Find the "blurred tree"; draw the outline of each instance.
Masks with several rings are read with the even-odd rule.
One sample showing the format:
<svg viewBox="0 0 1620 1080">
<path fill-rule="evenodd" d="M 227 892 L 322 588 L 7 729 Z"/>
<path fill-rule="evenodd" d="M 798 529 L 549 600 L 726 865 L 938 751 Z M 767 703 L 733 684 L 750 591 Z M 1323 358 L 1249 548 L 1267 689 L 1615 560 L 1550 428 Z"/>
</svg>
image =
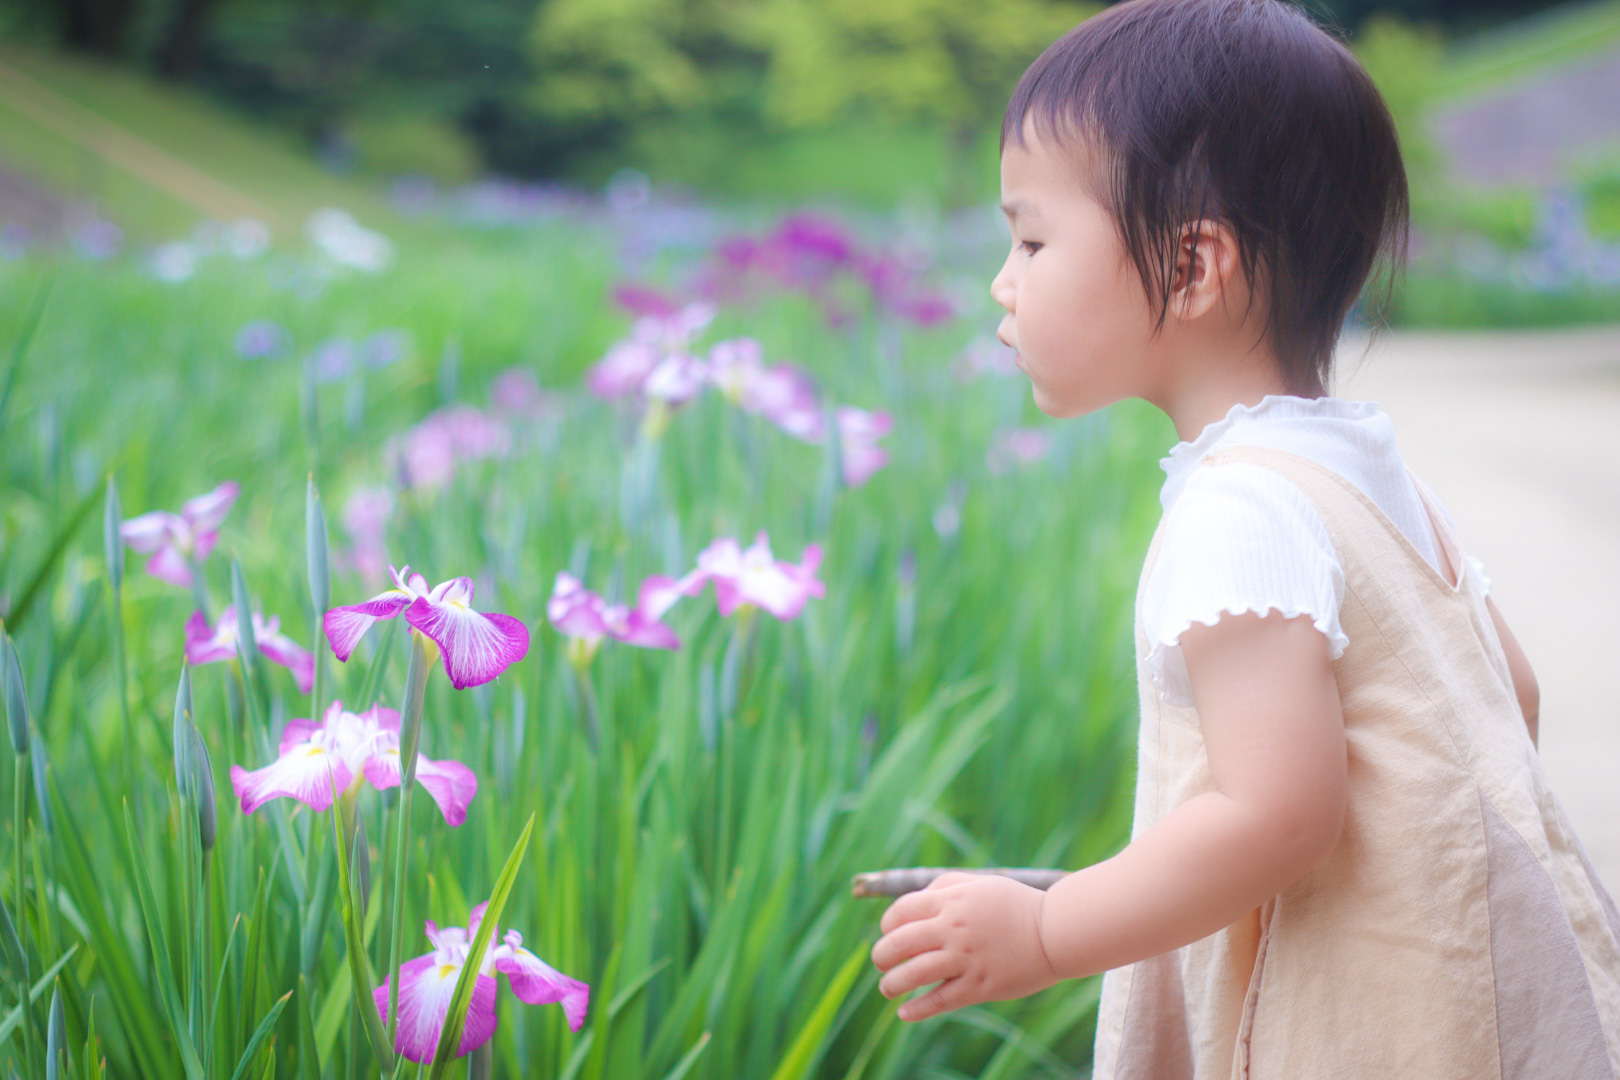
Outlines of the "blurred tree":
<svg viewBox="0 0 1620 1080">
<path fill-rule="evenodd" d="M 1417 26 L 1389 15 L 1380 15 L 1368 21 L 1354 43 L 1354 51 L 1378 87 L 1397 126 L 1403 159 L 1414 188 L 1431 177 L 1437 165 L 1436 151 L 1424 124 L 1424 115 L 1432 95 L 1436 73 L 1441 70 L 1445 43 L 1439 32 L 1431 27 Z"/>
<path fill-rule="evenodd" d="M 614 121 L 627 128 L 697 112 L 728 113 L 738 122 L 776 130 L 828 127 L 856 113 L 885 122 L 937 126 L 951 133 L 959 195 L 967 189 L 968 160 L 986 129 L 995 123 L 1020 72 L 1048 43 L 1100 7 L 1052 0 L 886 0 L 755 0 L 550 0 L 538 11 L 531 37 L 538 77 L 532 98 L 540 114 L 561 125 Z"/>
<path fill-rule="evenodd" d="M 879 5 L 866 0 L 762 0 L 736 21 L 738 36 L 763 50 L 769 61 L 763 103 L 767 118 L 783 125 L 808 127 L 825 125 L 857 110 L 903 123 L 919 121 L 943 127 L 950 135 L 954 201 L 961 201 L 970 161 L 986 131 L 997 125 L 1010 92 L 1025 67 L 1057 37 L 1099 9 L 1101 5 L 1041 0 L 1006 0 L 994 5 L 974 0 L 893 0 Z"/>
</svg>

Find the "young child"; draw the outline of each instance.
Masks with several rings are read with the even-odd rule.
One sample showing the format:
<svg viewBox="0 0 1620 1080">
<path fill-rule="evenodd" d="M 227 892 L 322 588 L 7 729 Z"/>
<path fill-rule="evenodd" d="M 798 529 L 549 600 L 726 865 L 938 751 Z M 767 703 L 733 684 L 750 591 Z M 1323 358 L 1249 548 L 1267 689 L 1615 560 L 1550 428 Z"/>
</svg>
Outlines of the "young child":
<svg viewBox="0 0 1620 1080">
<path fill-rule="evenodd" d="M 1389 418 L 1375 405 L 1328 395 L 1337 332 L 1381 255 L 1398 266 L 1405 250 L 1407 191 L 1395 130 L 1377 91 L 1347 48 L 1282 0 L 1129 0 L 1081 24 L 1050 47 L 1019 81 L 1002 126 L 1002 191 L 1013 247 L 990 290 L 1007 313 L 1000 326 L 1044 413 L 1071 418 L 1137 396 L 1164 410 L 1182 440 L 1164 460 L 1163 517 L 1142 571 L 1135 619 L 1141 718 L 1134 828 L 1127 848 L 1040 891 L 1000 876 L 951 873 L 891 904 L 872 954 L 888 998 L 939 983 L 899 1009 L 909 1021 L 1103 972 L 1094 1072 L 1100 1080 L 1386 1080 L 1613 1080 L 1620 1072 L 1620 915 L 1571 830 L 1538 760 L 1536 679 L 1438 501 L 1402 464 Z"/>
</svg>

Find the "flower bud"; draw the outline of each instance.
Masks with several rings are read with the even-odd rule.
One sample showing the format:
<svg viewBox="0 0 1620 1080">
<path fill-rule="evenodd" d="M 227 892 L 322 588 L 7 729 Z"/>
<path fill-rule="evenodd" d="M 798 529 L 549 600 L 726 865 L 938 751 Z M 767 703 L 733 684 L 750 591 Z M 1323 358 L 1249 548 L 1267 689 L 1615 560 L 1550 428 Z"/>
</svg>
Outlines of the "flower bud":
<svg viewBox="0 0 1620 1080">
<path fill-rule="evenodd" d="M 215 789 L 210 757 L 205 742 L 193 726 L 190 732 L 191 746 L 189 761 L 192 772 L 190 787 L 196 796 L 200 847 L 204 854 L 209 853 L 215 845 L 217 817 Z"/>
</svg>

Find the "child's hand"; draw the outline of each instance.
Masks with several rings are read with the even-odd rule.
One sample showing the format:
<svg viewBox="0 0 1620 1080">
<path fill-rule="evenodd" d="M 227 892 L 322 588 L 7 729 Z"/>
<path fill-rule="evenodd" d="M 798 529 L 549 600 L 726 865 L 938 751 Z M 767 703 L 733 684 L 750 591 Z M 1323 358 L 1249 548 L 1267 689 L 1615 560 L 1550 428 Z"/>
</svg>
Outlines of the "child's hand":
<svg viewBox="0 0 1620 1080">
<path fill-rule="evenodd" d="M 983 1001 L 1017 999 L 1060 981 L 1047 957 L 1040 934 L 1045 893 L 1002 876 L 952 872 L 941 875 L 926 888 L 900 897 L 886 911 L 879 925 L 884 933 L 871 952 L 873 963 L 886 974 L 879 983 L 880 992 L 890 999 L 930 983 L 944 981 L 930 992 L 902 1005 L 898 1014 L 901 1020 L 918 1020 Z"/>
</svg>

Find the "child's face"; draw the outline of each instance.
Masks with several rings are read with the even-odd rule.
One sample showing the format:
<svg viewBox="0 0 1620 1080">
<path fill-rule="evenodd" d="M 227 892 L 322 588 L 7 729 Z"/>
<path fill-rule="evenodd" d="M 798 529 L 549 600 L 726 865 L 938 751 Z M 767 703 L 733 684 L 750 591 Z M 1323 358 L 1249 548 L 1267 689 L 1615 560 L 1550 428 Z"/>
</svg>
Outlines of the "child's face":
<svg viewBox="0 0 1620 1080">
<path fill-rule="evenodd" d="M 1030 377 L 1036 406 L 1054 418 L 1087 414 L 1123 398 L 1144 395 L 1149 377 L 1151 311 L 1109 212 L 1083 190 L 1073 155 L 1043 146 L 1029 126 L 1024 147 L 1009 143 L 1001 158 L 1001 196 L 1013 238 L 1010 253 L 991 285 L 992 296 L 1007 312 L 997 336 L 1018 352 L 1017 364 Z"/>
</svg>

